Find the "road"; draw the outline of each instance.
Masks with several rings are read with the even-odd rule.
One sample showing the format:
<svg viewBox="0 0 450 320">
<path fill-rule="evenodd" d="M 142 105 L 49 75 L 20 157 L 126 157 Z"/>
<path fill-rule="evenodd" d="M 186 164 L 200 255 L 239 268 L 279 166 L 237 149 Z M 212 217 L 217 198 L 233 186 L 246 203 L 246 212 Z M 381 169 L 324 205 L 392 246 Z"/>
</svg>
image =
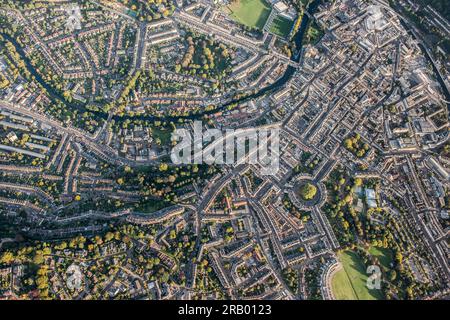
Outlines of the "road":
<svg viewBox="0 0 450 320">
<path fill-rule="evenodd" d="M 58 131 L 67 133 L 70 136 L 76 138 L 91 151 L 107 162 L 118 165 L 127 165 L 131 167 L 137 167 L 145 165 L 157 164 L 158 161 L 149 160 L 147 163 L 139 163 L 119 156 L 116 151 L 102 143 L 97 141 L 96 137 L 69 125 L 65 125 L 53 119 L 51 119 L 39 113 L 10 103 L 5 101 L 0 101 L 0 109 L 6 109 L 6 110 L 22 114 L 32 118 L 40 122 L 58 130 Z"/>
<path fill-rule="evenodd" d="M 0 239 L 0 249 L 1 249 L 4 243 L 12 242 L 16 241 L 12 238 L 2 238 L 4 239 Z"/>
</svg>

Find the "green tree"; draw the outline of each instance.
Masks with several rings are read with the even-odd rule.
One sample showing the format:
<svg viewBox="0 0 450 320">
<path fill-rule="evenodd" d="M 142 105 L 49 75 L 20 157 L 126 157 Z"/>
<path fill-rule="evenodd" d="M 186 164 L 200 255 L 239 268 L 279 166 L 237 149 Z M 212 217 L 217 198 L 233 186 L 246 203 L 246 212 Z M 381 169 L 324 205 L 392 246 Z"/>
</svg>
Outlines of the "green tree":
<svg viewBox="0 0 450 320">
<path fill-rule="evenodd" d="M 306 183 L 300 188 L 299 193 L 302 199 L 306 200 L 310 200 L 314 198 L 316 196 L 317 192 L 317 188 L 313 185 L 310 183 Z"/>
<path fill-rule="evenodd" d="M 2 256 L 0 260 L 1 263 L 5 264 L 9 264 L 13 262 L 14 261 L 14 257 L 13 253 L 8 251 L 9 252 L 5 252 Z"/>
</svg>

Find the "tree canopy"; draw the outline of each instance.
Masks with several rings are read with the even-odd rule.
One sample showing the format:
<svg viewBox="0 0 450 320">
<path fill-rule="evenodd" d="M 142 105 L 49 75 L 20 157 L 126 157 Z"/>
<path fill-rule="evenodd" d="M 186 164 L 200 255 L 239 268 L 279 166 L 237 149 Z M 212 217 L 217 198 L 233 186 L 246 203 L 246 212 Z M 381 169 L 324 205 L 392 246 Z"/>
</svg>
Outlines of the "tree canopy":
<svg viewBox="0 0 450 320">
<path fill-rule="evenodd" d="M 303 200 L 311 200 L 316 196 L 317 192 L 317 187 L 316 187 L 310 183 L 307 183 L 302 186 L 301 186 L 299 190 L 299 194 Z"/>
</svg>

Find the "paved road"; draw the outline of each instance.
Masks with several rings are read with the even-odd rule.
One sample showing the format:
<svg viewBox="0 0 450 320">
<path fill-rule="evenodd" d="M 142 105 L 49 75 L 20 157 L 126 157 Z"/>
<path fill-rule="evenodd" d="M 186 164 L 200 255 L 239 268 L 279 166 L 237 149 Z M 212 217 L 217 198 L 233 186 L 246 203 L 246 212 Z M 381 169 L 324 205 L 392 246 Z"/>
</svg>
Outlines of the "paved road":
<svg viewBox="0 0 450 320">
<path fill-rule="evenodd" d="M 9 102 L 4 101 L 0 101 L 0 109 L 4 109 L 25 115 L 58 130 L 66 133 L 70 136 L 76 138 L 85 145 L 88 149 L 96 154 L 105 161 L 118 165 L 127 165 L 131 167 L 135 167 L 145 165 L 157 164 L 159 162 L 150 160 L 145 163 L 140 163 L 118 156 L 115 150 L 104 144 L 97 141 L 96 137 L 71 126 L 64 125 L 58 121 L 49 118 L 37 112 L 26 109 L 17 105 L 10 104 Z"/>
<path fill-rule="evenodd" d="M 4 239 L 0 239 L 0 249 L 1 249 L 4 243 L 10 242 L 14 242 L 15 240 L 11 238 L 2 238 Z"/>
</svg>

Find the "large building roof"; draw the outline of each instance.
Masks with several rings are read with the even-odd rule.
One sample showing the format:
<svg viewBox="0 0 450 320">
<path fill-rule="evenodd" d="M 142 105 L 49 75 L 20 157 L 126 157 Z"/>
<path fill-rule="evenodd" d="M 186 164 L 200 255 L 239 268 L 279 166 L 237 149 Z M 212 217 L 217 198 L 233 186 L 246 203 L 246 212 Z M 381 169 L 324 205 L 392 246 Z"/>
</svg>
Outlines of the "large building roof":
<svg viewBox="0 0 450 320">
<path fill-rule="evenodd" d="M 282 12 L 288 10 L 288 6 L 283 2 L 282 1 L 278 1 L 278 2 L 274 4 L 275 11 L 276 10 L 280 12 Z"/>
</svg>

